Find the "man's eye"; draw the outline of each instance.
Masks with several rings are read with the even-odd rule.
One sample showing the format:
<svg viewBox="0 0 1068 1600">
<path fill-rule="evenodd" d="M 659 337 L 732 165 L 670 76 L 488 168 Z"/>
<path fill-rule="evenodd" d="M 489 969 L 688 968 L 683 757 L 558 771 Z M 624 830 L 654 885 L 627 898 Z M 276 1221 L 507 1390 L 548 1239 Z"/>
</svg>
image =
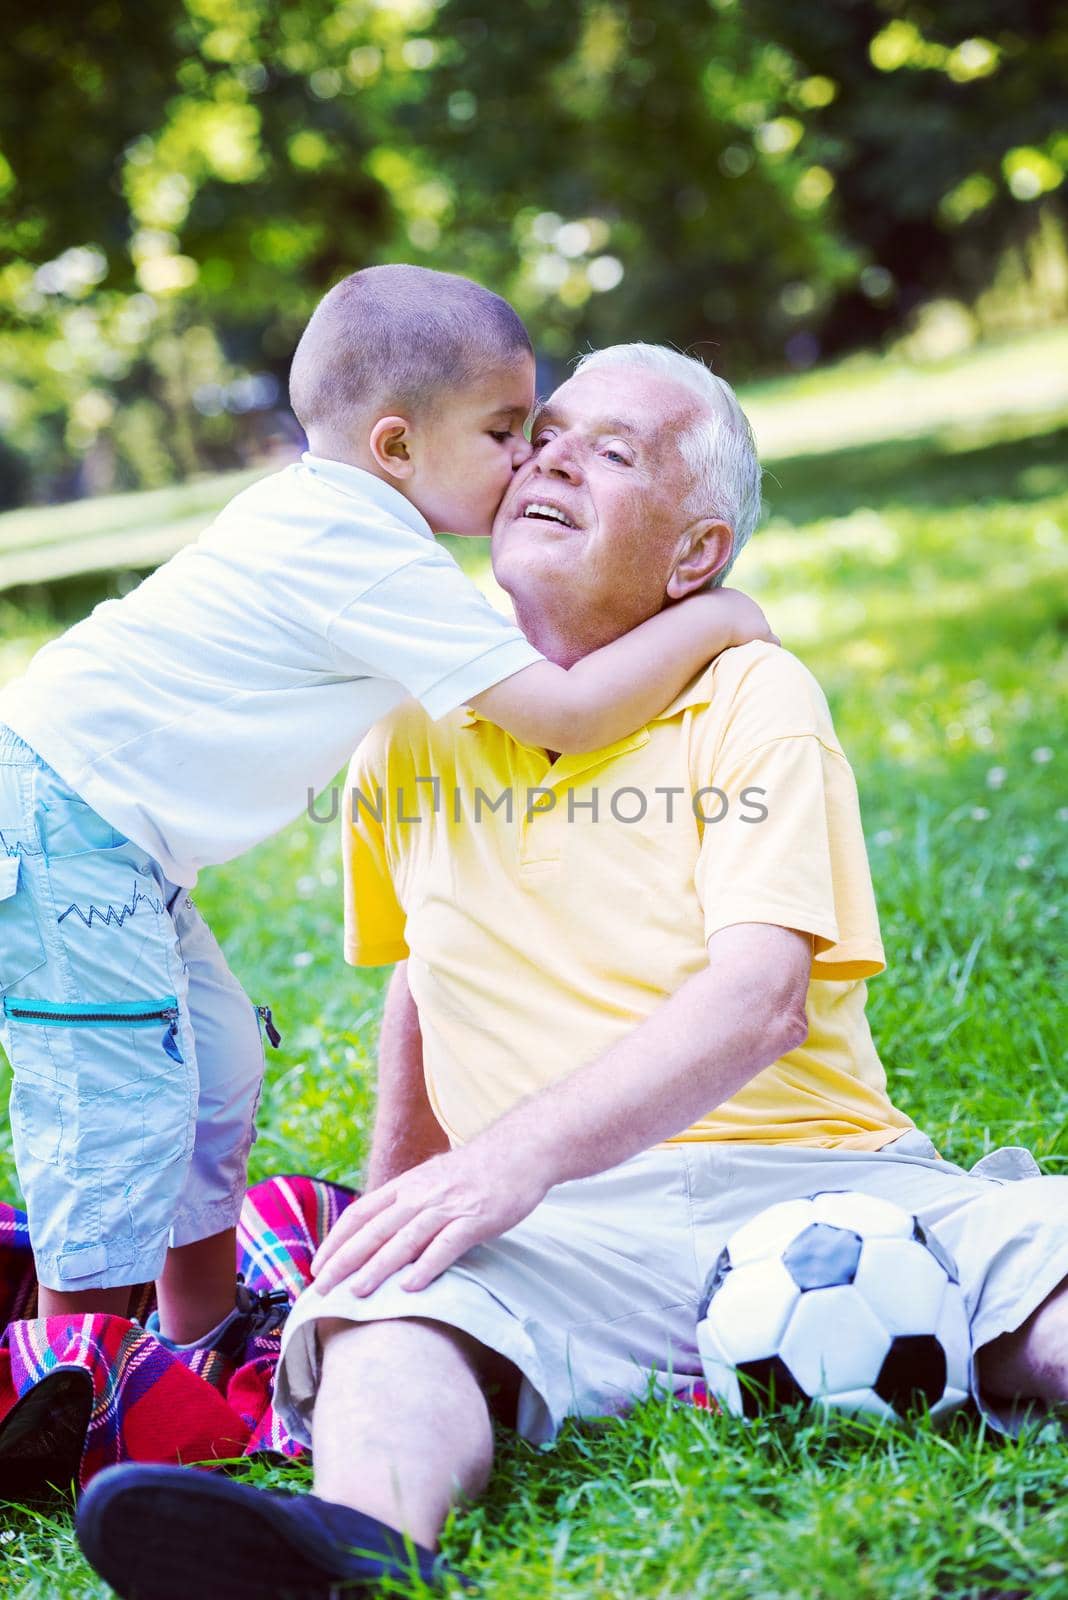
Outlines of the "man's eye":
<svg viewBox="0 0 1068 1600">
<path fill-rule="evenodd" d="M 603 453 L 606 458 L 624 465 L 631 465 L 629 459 L 620 452 L 610 449 L 606 449 Z"/>
<path fill-rule="evenodd" d="M 532 449 L 536 450 L 541 448 L 547 442 L 549 442 L 551 436 L 545 433 L 540 433 L 533 436 L 531 440 Z"/>
</svg>

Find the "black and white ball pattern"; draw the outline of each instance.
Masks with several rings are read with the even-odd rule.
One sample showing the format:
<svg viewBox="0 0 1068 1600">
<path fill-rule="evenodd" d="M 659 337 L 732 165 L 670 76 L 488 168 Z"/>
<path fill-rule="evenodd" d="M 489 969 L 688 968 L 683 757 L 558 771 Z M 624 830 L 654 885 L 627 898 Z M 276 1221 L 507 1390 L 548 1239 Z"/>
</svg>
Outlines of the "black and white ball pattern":
<svg viewBox="0 0 1068 1600">
<path fill-rule="evenodd" d="M 971 1349 L 968 1316 L 956 1269 L 932 1231 L 895 1204 L 860 1192 L 830 1191 L 773 1205 L 735 1231 L 707 1279 L 698 1325 L 698 1343 L 707 1386 L 729 1412 L 748 1416 L 801 1400 L 823 1408 L 897 1419 L 920 1407 L 941 1419 L 968 1399 Z"/>
</svg>

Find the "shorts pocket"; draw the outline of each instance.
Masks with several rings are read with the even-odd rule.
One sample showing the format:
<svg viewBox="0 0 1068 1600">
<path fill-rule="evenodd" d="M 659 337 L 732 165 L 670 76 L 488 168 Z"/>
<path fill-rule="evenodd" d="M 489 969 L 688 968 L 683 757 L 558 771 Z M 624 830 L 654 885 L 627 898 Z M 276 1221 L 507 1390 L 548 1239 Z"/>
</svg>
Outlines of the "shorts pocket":
<svg viewBox="0 0 1068 1600">
<path fill-rule="evenodd" d="M 45 963 L 46 954 L 20 854 L 8 855 L 0 851 L 0 992 L 6 992 Z"/>
<path fill-rule="evenodd" d="M 21 1156 L 27 1155 L 37 1161 L 52 1165 L 58 1161 L 63 1140 L 64 1118 L 63 1091 L 58 1080 L 19 1067 L 15 1069 L 10 1102 L 10 1114 L 13 1146 L 17 1165 Z"/>
<path fill-rule="evenodd" d="M 12 1103 L 16 1148 L 39 1160 L 55 1163 L 72 1175 L 149 1165 L 157 1169 L 190 1154 L 195 1122 L 195 1064 L 186 1062 L 178 1043 L 179 1010 L 175 996 L 148 1001 L 63 1003 L 5 998 L 3 1011 L 8 1025 L 20 1029 Z M 65 1033 L 64 1071 L 52 1080 L 29 1063 L 35 1029 L 43 1033 L 39 1062 L 53 1054 L 49 1038 L 57 1028 Z M 83 1031 L 92 1032 L 88 1050 L 70 1037 Z"/>
<path fill-rule="evenodd" d="M 67 992 L 107 994 L 112 985 L 114 968 L 123 973 L 122 942 L 132 937 L 144 945 L 137 959 L 139 980 L 159 991 L 171 990 L 177 979 L 178 954 L 161 871 L 131 840 L 113 846 L 45 859 L 50 905 L 58 935 L 76 977 L 77 988 Z"/>
<path fill-rule="evenodd" d="M 111 850 L 126 842 L 126 837 L 98 814 L 93 807 L 77 795 L 50 769 L 44 767 L 37 773 L 35 795 L 37 804 L 36 819 L 42 849 L 46 857 L 57 860 L 87 854 L 96 850 Z"/>
</svg>

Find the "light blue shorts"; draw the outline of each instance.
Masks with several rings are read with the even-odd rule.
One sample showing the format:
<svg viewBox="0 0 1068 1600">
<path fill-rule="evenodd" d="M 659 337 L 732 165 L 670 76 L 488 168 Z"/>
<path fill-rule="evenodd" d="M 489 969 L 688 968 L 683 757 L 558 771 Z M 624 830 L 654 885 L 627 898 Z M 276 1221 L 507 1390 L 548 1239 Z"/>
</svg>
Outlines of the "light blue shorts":
<svg viewBox="0 0 1068 1600">
<path fill-rule="evenodd" d="M 98 816 L 14 733 L 0 726 L 0 1039 L 12 1065 L 11 1130 L 39 1279 L 48 1287 L 69 1291 L 147 1282 L 158 1276 L 168 1246 L 200 1241 L 237 1223 L 264 1066 L 259 1019 L 186 891 L 168 882 L 157 862 Z"/>
</svg>

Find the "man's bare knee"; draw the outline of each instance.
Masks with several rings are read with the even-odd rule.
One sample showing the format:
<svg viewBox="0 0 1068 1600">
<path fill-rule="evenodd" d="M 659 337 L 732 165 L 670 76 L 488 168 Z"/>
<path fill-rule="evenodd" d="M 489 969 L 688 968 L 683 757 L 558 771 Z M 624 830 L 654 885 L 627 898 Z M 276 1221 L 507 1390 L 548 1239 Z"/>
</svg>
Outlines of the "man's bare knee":
<svg viewBox="0 0 1068 1600">
<path fill-rule="evenodd" d="M 462 1329 L 433 1319 L 415 1317 L 360 1323 L 339 1319 L 323 1319 L 318 1326 L 324 1381 L 331 1381 L 340 1368 L 357 1364 L 375 1369 L 375 1375 L 383 1377 L 405 1371 L 425 1372 L 437 1364 L 454 1380 L 464 1368 L 495 1418 L 509 1426 L 514 1426 L 521 1374 L 512 1362 Z"/>
<path fill-rule="evenodd" d="M 423 1360 L 431 1350 L 441 1359 L 450 1361 L 458 1357 L 469 1369 L 476 1381 L 481 1380 L 479 1353 L 485 1348 L 462 1330 L 427 1318 L 412 1317 L 360 1322 L 334 1318 L 318 1322 L 318 1335 L 325 1364 L 338 1349 L 343 1337 L 347 1348 L 358 1350 L 369 1358 L 400 1362 L 406 1361 L 412 1348 L 418 1349 Z"/>
<path fill-rule="evenodd" d="M 434 1548 L 450 1506 L 478 1496 L 484 1488 L 492 1466 L 493 1440 L 489 1411 L 478 1378 L 474 1340 L 450 1327 L 421 1317 L 356 1322 L 326 1318 L 318 1325 L 322 1351 L 322 1377 L 312 1419 L 316 1493 L 325 1499 L 348 1505 L 404 1530 L 427 1548 Z"/>
</svg>

